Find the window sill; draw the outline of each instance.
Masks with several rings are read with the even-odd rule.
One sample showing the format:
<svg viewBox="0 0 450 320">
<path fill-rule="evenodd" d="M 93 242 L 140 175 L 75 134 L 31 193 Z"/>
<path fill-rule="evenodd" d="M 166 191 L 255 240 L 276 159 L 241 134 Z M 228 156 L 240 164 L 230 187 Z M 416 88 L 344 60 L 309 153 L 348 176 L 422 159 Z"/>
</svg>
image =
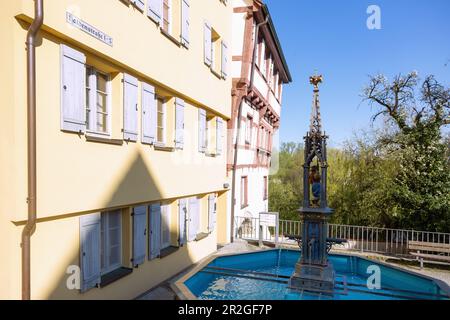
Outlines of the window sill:
<svg viewBox="0 0 450 320">
<path fill-rule="evenodd" d="M 122 267 L 109 273 L 102 276 L 101 279 L 100 288 L 103 288 L 125 277 L 133 272 L 133 269 L 127 268 Z"/>
<path fill-rule="evenodd" d="M 210 157 L 215 158 L 218 156 L 216 153 L 212 153 L 206 152 L 205 155 L 206 157 Z"/>
<path fill-rule="evenodd" d="M 171 152 L 175 152 L 175 148 L 173 147 L 168 147 L 163 145 L 157 144 L 155 144 L 154 147 L 154 149 L 158 151 Z"/>
<path fill-rule="evenodd" d="M 123 140 L 119 139 L 111 139 L 107 137 L 102 137 L 90 134 L 86 134 L 85 137 L 86 137 L 86 141 L 91 142 L 98 143 L 102 143 L 115 145 L 119 145 L 120 146 L 124 144 Z"/>
<path fill-rule="evenodd" d="M 181 47 L 181 44 L 179 40 L 178 40 L 166 31 L 164 29 L 160 28 L 161 33 L 165 36 L 175 44 L 179 47 Z"/>
<path fill-rule="evenodd" d="M 179 249 L 179 247 L 171 246 L 161 250 L 160 255 L 160 259 L 162 259 L 177 252 Z"/>
<path fill-rule="evenodd" d="M 211 67 L 211 73 L 217 77 L 219 79 L 223 79 L 222 75 L 218 72 L 214 70 L 212 66 Z"/>
<path fill-rule="evenodd" d="M 207 233 L 201 233 L 199 234 L 198 234 L 195 240 L 197 242 L 207 238 L 210 235 Z"/>
</svg>

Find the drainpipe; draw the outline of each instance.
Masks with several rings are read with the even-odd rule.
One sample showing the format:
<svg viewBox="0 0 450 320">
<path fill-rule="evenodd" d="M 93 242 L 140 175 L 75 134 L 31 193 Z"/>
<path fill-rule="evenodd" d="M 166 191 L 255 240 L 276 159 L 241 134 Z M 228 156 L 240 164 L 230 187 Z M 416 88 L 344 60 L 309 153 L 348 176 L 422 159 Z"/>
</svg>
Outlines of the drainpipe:
<svg viewBox="0 0 450 320">
<path fill-rule="evenodd" d="M 31 300 L 31 265 L 30 261 L 31 255 L 31 248 L 30 239 L 35 228 L 37 215 L 36 186 L 36 122 L 36 59 L 35 55 L 36 37 L 43 23 L 44 16 L 43 11 L 43 0 L 34 0 L 35 4 L 35 18 L 28 31 L 26 43 L 27 51 L 27 139 L 28 193 L 27 201 L 28 205 L 28 219 L 22 233 L 22 300 Z"/>
<path fill-rule="evenodd" d="M 231 242 L 234 242 L 234 234 L 235 236 L 234 227 L 235 229 L 234 221 L 235 217 L 236 195 L 236 176 L 237 172 L 238 152 L 238 147 L 241 130 L 241 119 L 242 115 L 244 98 L 242 96 L 240 101 L 237 122 L 237 131 L 236 140 L 233 164 L 232 183 L 232 196 L 231 219 Z M 254 75 L 256 64 L 256 55 L 259 33 L 260 27 L 268 23 L 269 21 L 269 16 L 267 16 L 264 22 L 262 22 L 256 25 L 253 55 L 252 59 L 252 63 L 250 83 L 249 88 L 247 94 L 253 89 L 254 81 Z"/>
</svg>

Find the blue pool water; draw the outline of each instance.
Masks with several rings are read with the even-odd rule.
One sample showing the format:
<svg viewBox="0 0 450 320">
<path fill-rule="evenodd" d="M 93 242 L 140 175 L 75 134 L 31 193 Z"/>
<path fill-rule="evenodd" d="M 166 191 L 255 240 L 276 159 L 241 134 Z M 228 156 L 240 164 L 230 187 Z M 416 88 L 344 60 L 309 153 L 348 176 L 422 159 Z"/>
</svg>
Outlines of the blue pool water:
<svg viewBox="0 0 450 320">
<path fill-rule="evenodd" d="M 449 299 L 447 288 L 440 287 L 436 282 L 430 279 L 406 272 L 365 259 L 353 256 L 337 255 L 330 255 L 329 259 L 336 271 L 336 290 L 334 296 L 321 295 L 289 290 L 287 282 L 289 277 L 293 274 L 295 266 L 300 257 L 300 252 L 293 250 L 271 250 L 260 252 L 220 257 L 214 260 L 207 266 L 187 280 L 185 284 L 194 295 L 203 300 L 313 300 L 318 299 L 349 300 L 392 300 L 415 299 Z M 368 289 L 367 285 L 368 273 L 368 267 L 374 265 L 379 266 L 381 273 L 381 289 Z"/>
</svg>

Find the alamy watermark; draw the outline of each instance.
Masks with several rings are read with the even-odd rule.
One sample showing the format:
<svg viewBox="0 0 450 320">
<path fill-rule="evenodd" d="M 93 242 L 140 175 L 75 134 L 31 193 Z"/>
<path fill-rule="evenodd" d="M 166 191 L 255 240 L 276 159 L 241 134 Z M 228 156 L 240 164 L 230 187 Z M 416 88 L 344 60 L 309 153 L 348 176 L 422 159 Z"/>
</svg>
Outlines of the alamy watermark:
<svg viewBox="0 0 450 320">
<path fill-rule="evenodd" d="M 66 270 L 66 275 L 67 273 L 68 277 L 66 281 L 66 286 L 68 290 L 80 290 L 81 288 L 81 270 L 79 266 L 75 265 L 70 265 Z"/>
<path fill-rule="evenodd" d="M 370 290 L 380 290 L 381 288 L 381 268 L 376 265 L 372 265 L 367 268 L 367 274 L 371 275 L 367 278 L 367 288 Z"/>
<path fill-rule="evenodd" d="M 368 29 L 371 30 L 381 30 L 382 26 L 381 15 L 381 8 L 377 5 L 369 5 L 367 9 L 367 13 L 369 16 L 366 23 Z"/>
</svg>

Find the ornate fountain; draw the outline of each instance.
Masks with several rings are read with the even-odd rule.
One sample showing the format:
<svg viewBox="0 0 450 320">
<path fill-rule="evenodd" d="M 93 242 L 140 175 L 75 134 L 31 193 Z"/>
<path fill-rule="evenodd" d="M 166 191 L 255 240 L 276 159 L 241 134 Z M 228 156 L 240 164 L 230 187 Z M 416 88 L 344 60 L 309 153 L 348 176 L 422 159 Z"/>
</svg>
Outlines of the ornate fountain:
<svg viewBox="0 0 450 320">
<path fill-rule="evenodd" d="M 302 222 L 302 235 L 297 238 L 301 247 L 302 254 L 300 260 L 296 263 L 295 271 L 290 280 L 290 288 L 296 290 L 332 294 L 335 286 L 335 273 L 332 265 L 328 259 L 328 253 L 333 242 L 338 242 L 327 238 L 328 220 L 333 211 L 327 204 L 327 168 L 328 170 L 326 143 L 327 137 L 322 130 L 319 97 L 319 84 L 323 82 L 323 76 L 316 75 L 310 78 L 310 82 L 314 87 L 314 97 L 313 101 L 310 128 L 305 138 L 305 158 L 303 168 L 303 178 L 304 194 L 303 207 L 299 209 Z"/>
</svg>

